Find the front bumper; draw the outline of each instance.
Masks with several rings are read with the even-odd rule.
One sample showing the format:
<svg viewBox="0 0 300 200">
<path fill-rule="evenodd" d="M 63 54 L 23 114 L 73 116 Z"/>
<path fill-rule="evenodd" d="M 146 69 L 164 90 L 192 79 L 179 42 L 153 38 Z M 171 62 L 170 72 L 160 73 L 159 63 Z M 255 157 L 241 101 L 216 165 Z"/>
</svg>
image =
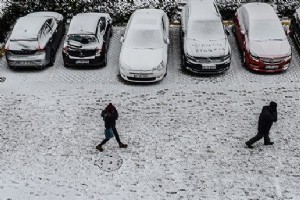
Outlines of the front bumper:
<svg viewBox="0 0 300 200">
<path fill-rule="evenodd" d="M 101 66 L 105 64 L 105 54 L 101 54 L 100 56 L 80 57 L 72 57 L 64 53 L 63 52 L 63 57 L 64 65 L 71 66 L 78 66 L 87 67 L 91 66 L 96 67 Z"/>
<path fill-rule="evenodd" d="M 289 65 L 290 65 L 291 59 L 290 59 L 286 61 L 283 60 L 283 61 L 275 63 L 267 63 L 260 61 L 256 62 L 258 61 L 253 60 L 250 58 L 248 63 L 246 63 L 246 65 L 249 69 L 257 72 L 268 73 L 273 73 L 282 72 L 288 69 Z"/>
<path fill-rule="evenodd" d="M 194 73 L 201 74 L 217 74 L 222 73 L 226 71 L 230 68 L 231 59 L 229 59 L 223 62 L 214 62 L 207 64 L 209 63 L 200 63 L 189 61 L 184 55 L 183 57 L 183 63 L 182 61 L 183 66 L 185 69 Z"/>
<path fill-rule="evenodd" d="M 166 69 L 160 70 L 161 71 L 151 70 L 147 71 L 135 70 L 125 70 L 120 67 L 120 74 L 123 79 L 130 82 L 156 82 L 162 80 L 166 74 Z"/>
</svg>

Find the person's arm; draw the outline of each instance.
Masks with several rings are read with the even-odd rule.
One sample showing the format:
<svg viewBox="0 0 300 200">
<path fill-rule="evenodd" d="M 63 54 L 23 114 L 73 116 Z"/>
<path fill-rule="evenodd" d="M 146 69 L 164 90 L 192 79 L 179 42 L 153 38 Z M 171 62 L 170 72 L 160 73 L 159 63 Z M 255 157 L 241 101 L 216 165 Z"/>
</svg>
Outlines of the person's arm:
<svg viewBox="0 0 300 200">
<path fill-rule="evenodd" d="M 101 117 L 104 117 L 106 113 L 105 114 L 105 110 L 102 110 L 101 115 Z"/>
<path fill-rule="evenodd" d="M 273 122 L 277 122 L 277 109 L 273 110 L 272 109 L 271 115 L 272 113 Z"/>
<path fill-rule="evenodd" d="M 119 116 L 118 112 L 115 108 L 114 117 L 114 119 L 117 120 Z"/>
</svg>

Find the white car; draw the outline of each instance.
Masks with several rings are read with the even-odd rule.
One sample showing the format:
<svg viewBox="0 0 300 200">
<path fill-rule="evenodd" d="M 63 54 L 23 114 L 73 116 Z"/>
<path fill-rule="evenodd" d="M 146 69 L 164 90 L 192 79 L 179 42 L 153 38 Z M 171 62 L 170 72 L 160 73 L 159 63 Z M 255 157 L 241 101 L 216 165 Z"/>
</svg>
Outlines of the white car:
<svg viewBox="0 0 300 200">
<path fill-rule="evenodd" d="M 163 79 L 167 72 L 168 45 L 169 43 L 169 19 L 164 11 L 157 9 L 141 9 L 134 12 L 130 18 L 124 35 L 122 35 L 121 40 L 122 44 L 119 61 L 120 69 L 120 75 L 124 80 L 132 82 L 155 82 Z"/>
</svg>

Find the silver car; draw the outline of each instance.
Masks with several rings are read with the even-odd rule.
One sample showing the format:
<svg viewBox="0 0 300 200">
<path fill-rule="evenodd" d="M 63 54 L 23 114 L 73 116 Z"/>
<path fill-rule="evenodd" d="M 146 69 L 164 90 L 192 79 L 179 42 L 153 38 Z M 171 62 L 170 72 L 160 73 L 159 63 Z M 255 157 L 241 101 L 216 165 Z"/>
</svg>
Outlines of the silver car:
<svg viewBox="0 0 300 200">
<path fill-rule="evenodd" d="M 8 66 L 13 69 L 20 68 L 29 67 L 42 68 L 46 66 L 50 66 L 54 64 L 55 58 L 55 53 L 64 34 L 63 20 L 63 16 L 61 14 L 54 12 L 35 12 L 37 13 L 32 13 L 18 19 L 6 44 L 5 51 L 6 58 Z"/>
</svg>

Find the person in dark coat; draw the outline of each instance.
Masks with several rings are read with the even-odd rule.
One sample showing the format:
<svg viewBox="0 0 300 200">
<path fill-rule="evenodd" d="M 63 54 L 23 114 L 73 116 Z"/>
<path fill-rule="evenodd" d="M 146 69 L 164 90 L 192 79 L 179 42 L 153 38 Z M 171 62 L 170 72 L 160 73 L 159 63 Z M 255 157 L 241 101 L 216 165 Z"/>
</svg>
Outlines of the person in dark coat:
<svg viewBox="0 0 300 200">
<path fill-rule="evenodd" d="M 113 134 L 115 137 L 118 143 L 120 148 L 127 148 L 128 145 L 121 142 L 119 135 L 116 128 L 116 120 L 117 120 L 119 115 L 117 109 L 111 104 L 113 103 L 109 103 L 109 104 L 103 111 L 102 109 L 101 118 L 102 116 L 105 123 L 105 128 L 107 129 L 112 128 Z M 103 151 L 102 145 L 103 145 L 111 138 L 106 138 L 96 147 L 99 151 Z"/>
<path fill-rule="evenodd" d="M 245 143 L 249 148 L 253 148 L 253 143 L 254 143 L 263 138 L 264 138 L 264 145 L 272 145 L 275 143 L 270 141 L 269 134 L 271 128 L 273 124 L 273 122 L 277 122 L 277 103 L 272 101 L 271 101 L 269 105 L 270 106 L 265 106 L 262 108 L 262 112 L 260 114 L 258 124 L 258 131 L 257 135 Z"/>
</svg>

